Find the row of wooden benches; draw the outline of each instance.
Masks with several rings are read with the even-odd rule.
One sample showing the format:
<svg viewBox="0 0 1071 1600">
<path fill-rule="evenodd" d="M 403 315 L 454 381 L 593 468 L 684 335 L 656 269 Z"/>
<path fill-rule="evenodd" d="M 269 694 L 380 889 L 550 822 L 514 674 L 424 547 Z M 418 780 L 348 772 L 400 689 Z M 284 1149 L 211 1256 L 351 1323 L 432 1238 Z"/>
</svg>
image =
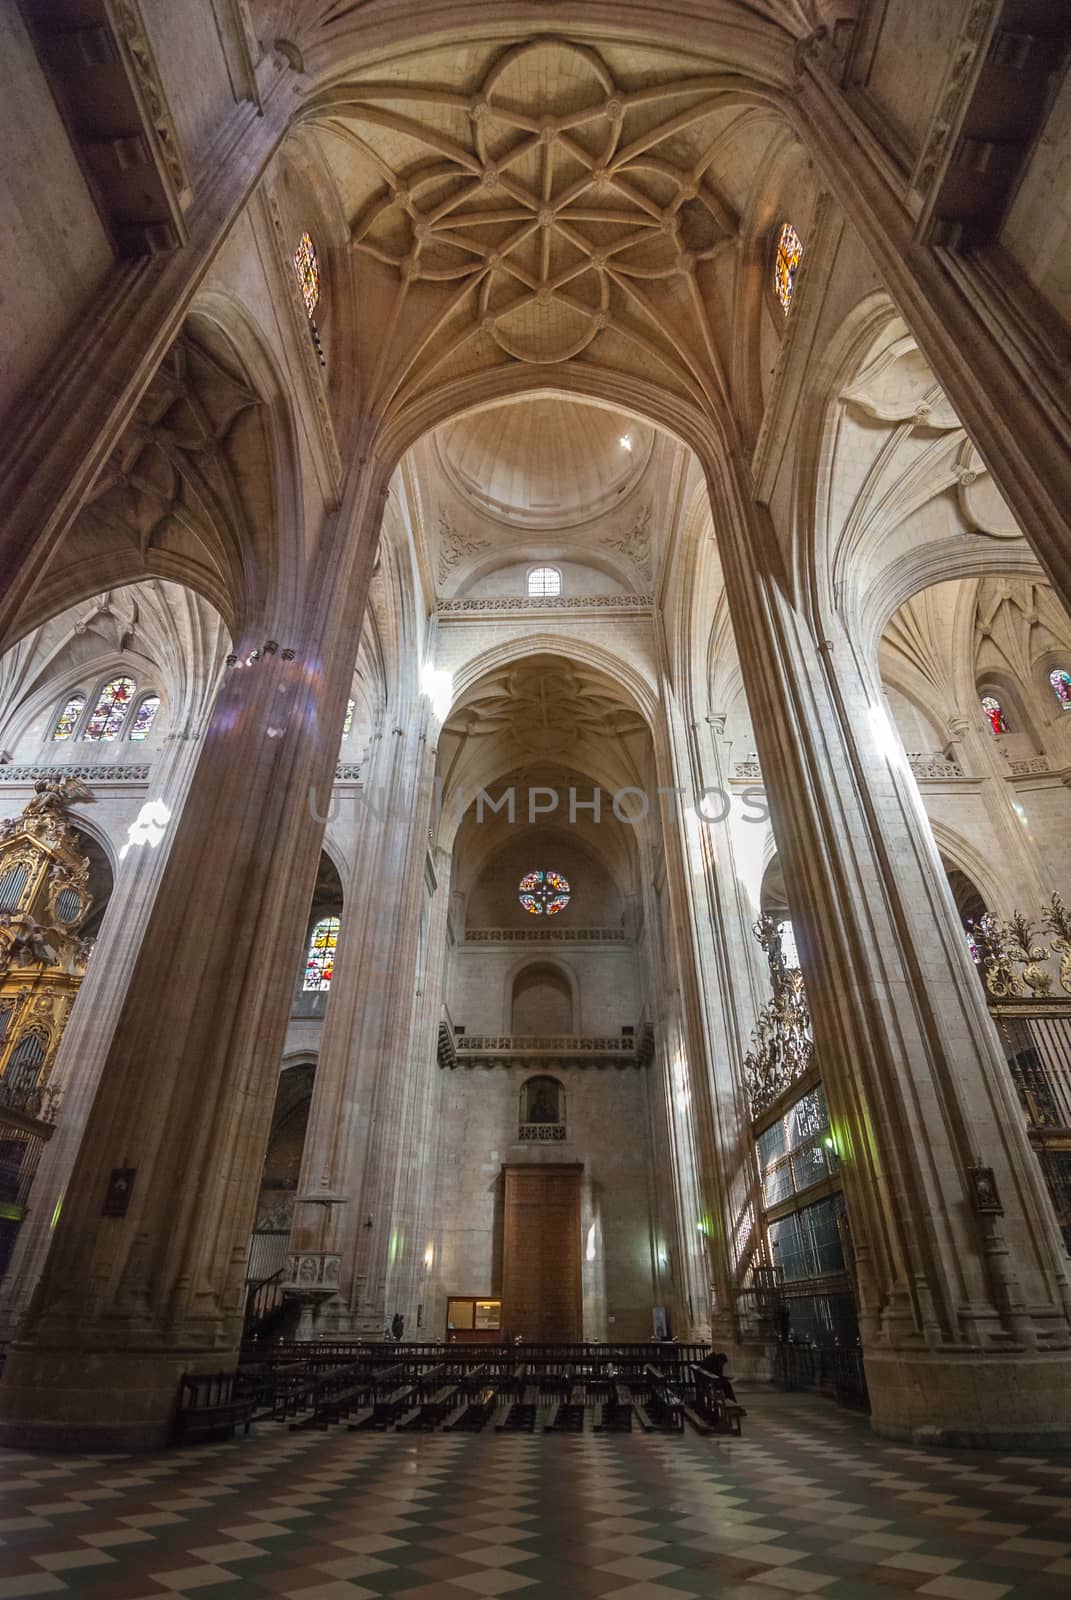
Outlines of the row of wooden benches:
<svg viewBox="0 0 1071 1600">
<path fill-rule="evenodd" d="M 226 1437 L 256 1421 L 288 1422 L 292 1429 L 325 1429 L 361 1413 L 351 1427 L 364 1430 L 404 1429 L 425 1430 L 446 1426 L 478 1432 L 499 1408 L 509 1404 L 502 1431 L 533 1431 L 538 1416 L 555 1410 L 545 1429 L 554 1432 L 582 1430 L 587 1408 L 602 1406 L 600 1429 L 630 1431 L 634 1417 L 644 1430 L 682 1431 L 685 1419 L 700 1432 L 739 1433 L 743 1412 L 722 1372 L 691 1363 L 675 1364 L 668 1371 L 651 1363 L 601 1366 L 598 1371 L 568 1363 L 516 1363 L 506 1372 L 499 1363 L 427 1362 L 409 1355 L 386 1365 L 364 1353 L 353 1360 L 328 1364 L 297 1362 L 228 1374 L 190 1375 L 183 1382 L 175 1433 L 177 1442 L 190 1443 Z"/>
</svg>

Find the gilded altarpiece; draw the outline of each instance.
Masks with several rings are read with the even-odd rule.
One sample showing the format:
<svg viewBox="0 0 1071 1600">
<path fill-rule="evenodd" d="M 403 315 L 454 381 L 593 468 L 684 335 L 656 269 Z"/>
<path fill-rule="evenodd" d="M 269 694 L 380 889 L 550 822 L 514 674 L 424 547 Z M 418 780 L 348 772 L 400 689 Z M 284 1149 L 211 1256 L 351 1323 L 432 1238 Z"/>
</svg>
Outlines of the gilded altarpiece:
<svg viewBox="0 0 1071 1600">
<path fill-rule="evenodd" d="M 92 794 L 78 778 L 40 781 L 21 815 L 0 824 L 0 1273 L 6 1267 L 17 1228 L 25 1213 L 30 1186 L 45 1143 L 52 1133 L 59 1097 L 51 1080 L 58 1046 L 84 974 L 91 944 L 78 935 L 93 905 L 88 886 L 90 862 L 80 851 L 78 834 L 67 808 L 76 801 L 92 801 Z"/>
</svg>

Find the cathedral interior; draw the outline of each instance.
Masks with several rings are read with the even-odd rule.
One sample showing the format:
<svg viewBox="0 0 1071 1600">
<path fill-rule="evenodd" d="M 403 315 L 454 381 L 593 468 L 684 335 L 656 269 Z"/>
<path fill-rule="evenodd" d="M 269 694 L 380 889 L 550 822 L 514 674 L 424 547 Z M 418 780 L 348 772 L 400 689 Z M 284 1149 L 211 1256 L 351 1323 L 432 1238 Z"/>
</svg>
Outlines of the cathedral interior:
<svg viewBox="0 0 1071 1600">
<path fill-rule="evenodd" d="M 120 0 L 5 0 L 2 30 L 0 585 L 0 1596 L 433 1597 L 865 1597 L 907 1591 L 959 1600 L 1068 1594 L 1071 1568 L 1071 10 L 1059 0 Z"/>
</svg>

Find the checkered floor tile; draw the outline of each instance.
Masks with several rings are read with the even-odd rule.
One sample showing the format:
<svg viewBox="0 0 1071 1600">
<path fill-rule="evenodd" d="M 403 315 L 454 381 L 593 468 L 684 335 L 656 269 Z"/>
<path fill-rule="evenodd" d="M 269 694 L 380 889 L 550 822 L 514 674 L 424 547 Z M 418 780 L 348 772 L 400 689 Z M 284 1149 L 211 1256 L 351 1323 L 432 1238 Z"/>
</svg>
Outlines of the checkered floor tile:
<svg viewBox="0 0 1071 1600">
<path fill-rule="evenodd" d="M 203 1600 L 375 1600 L 467 1600 L 508 1595 L 523 1600 L 676 1600 L 784 1600 L 791 1595 L 853 1600 L 908 1592 L 941 1600 L 994 1600 L 1071 1595 L 1071 1455 L 1007 1456 L 917 1450 L 877 1440 L 862 1419 L 814 1398 L 750 1393 L 743 1440 L 651 1435 L 532 1435 L 293 1434 L 270 1428 L 229 1444 L 144 1457 L 55 1457 L 0 1450 L 0 1598 L 55 1594 L 114 1600 L 188 1596 Z"/>
</svg>

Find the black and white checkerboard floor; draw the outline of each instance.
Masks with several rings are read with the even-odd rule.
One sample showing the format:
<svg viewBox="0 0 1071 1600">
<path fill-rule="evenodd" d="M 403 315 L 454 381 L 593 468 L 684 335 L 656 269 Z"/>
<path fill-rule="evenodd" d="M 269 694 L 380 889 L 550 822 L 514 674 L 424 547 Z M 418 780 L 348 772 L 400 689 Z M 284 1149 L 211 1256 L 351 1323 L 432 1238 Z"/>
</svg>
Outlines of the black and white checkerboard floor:
<svg viewBox="0 0 1071 1600">
<path fill-rule="evenodd" d="M 524 1594 L 524 1600 L 681 1600 L 689 1595 L 736 1600 L 784 1600 L 789 1593 L 855 1600 L 901 1590 L 951 1600 L 1071 1596 L 1071 1458 L 922 1451 L 878 1440 L 862 1419 L 814 1398 L 751 1393 L 743 1440 L 602 1435 L 556 1436 L 292 1433 L 271 1429 L 231 1444 L 143 1457 L 54 1457 L 0 1450 L 0 1598 L 50 1594 L 120 1600 L 189 1595 L 202 1600 L 359 1600 L 379 1596 L 421 1600 Z"/>
</svg>

